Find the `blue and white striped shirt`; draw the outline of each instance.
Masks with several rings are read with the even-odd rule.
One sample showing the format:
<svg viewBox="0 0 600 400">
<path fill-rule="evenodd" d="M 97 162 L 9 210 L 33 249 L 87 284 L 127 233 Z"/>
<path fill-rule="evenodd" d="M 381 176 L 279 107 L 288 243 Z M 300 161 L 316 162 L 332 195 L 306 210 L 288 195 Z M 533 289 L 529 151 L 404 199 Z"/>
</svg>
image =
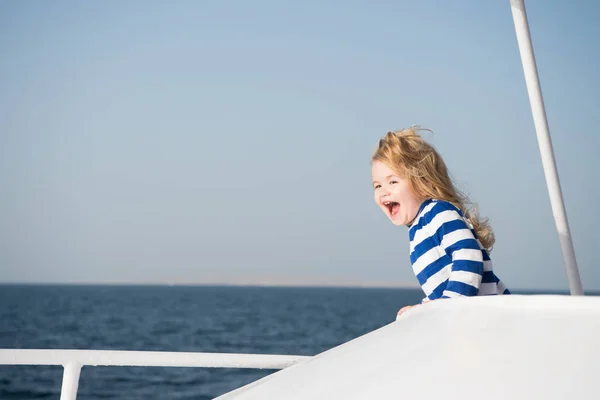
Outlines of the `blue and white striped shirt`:
<svg viewBox="0 0 600 400">
<path fill-rule="evenodd" d="M 448 202 L 430 199 L 423 203 L 414 221 L 409 229 L 410 249 L 410 258 L 414 272 L 426 296 L 423 301 L 462 296 L 473 296 L 507 294 L 511 294 L 503 283 L 494 274 L 490 257 L 477 238 L 472 226 L 457 207 Z"/>
</svg>

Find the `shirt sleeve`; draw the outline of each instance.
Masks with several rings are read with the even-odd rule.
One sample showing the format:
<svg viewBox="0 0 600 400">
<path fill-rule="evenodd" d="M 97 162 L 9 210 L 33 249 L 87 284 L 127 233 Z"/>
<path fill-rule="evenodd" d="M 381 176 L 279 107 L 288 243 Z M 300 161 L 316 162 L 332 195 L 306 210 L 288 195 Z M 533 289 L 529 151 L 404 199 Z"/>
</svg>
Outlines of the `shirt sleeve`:
<svg viewBox="0 0 600 400">
<path fill-rule="evenodd" d="M 443 211 L 444 215 L 444 222 L 435 233 L 445 251 L 452 259 L 452 265 L 450 274 L 447 285 L 441 297 L 442 298 L 450 298 L 462 296 L 477 296 L 482 279 L 483 269 L 483 253 L 478 242 L 467 224 L 461 215 L 453 209 Z"/>
</svg>

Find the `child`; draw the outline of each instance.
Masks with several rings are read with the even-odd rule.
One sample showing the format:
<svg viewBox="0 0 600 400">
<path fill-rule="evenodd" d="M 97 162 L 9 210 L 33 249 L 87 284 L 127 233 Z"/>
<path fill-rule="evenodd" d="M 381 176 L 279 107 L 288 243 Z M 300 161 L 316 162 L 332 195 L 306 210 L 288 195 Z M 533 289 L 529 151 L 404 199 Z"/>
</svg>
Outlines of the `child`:
<svg viewBox="0 0 600 400">
<path fill-rule="evenodd" d="M 494 235 L 486 220 L 480 219 L 476 213 L 467 209 L 468 199 L 455 188 L 448 174 L 447 167 L 438 152 L 418 134 L 419 128 L 413 127 L 396 132 L 389 132 L 381 139 L 372 159 L 372 176 L 375 201 L 394 225 L 405 225 L 409 227 L 410 257 L 413 270 L 426 296 L 421 303 L 441 298 L 467 296 L 511 294 L 493 272 L 489 254 L 494 243 Z M 414 306 L 407 306 L 398 311 L 398 317 L 407 309 Z"/>
</svg>

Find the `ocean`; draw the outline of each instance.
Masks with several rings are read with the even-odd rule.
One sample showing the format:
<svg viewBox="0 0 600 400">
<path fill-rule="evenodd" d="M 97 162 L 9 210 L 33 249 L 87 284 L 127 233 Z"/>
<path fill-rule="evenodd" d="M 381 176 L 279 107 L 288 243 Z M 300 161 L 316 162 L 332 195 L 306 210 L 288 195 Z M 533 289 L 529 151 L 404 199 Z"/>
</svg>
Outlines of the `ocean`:
<svg viewBox="0 0 600 400">
<path fill-rule="evenodd" d="M 423 296 L 421 289 L 403 289 L 205 286 L 95 286 L 53 285 L 0 285 L 0 348 L 132 350 L 314 355 L 393 322 L 397 311 L 402 306 L 419 302 Z M 123 367 L 102 367 L 84 366 L 81 373 L 77 400 L 123 399 L 128 400 L 156 399 L 199 400 L 210 399 L 277 371 L 272 370 L 203 368 Z M 63 368 L 59 366 L 0 366 L 0 400 L 59 399 Z"/>
</svg>

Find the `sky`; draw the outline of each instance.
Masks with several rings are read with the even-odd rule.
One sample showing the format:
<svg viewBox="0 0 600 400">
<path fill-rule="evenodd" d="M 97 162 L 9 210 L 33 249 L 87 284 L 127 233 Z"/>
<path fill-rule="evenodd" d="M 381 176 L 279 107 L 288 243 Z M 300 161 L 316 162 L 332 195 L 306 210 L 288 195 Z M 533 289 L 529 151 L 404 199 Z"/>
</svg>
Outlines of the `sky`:
<svg viewBox="0 0 600 400">
<path fill-rule="evenodd" d="M 549 200 L 519 54 L 509 1 L 250 1 L 108 1 L 103 2 L 7 0 L 0 5 L 0 283 L 286 284 L 290 285 L 417 286 L 410 264 L 407 227 L 394 227 L 373 202 L 369 160 L 381 135 L 416 123 L 434 131 L 425 135 L 443 156 L 459 189 L 467 193 L 494 229 L 497 240 L 491 255 L 496 273 L 511 289 L 564 290 L 569 289 Z M 561 184 L 584 290 L 600 290 L 599 215 L 594 202 L 600 200 L 599 76 L 600 2 L 527 0 L 527 11 Z"/>
</svg>

